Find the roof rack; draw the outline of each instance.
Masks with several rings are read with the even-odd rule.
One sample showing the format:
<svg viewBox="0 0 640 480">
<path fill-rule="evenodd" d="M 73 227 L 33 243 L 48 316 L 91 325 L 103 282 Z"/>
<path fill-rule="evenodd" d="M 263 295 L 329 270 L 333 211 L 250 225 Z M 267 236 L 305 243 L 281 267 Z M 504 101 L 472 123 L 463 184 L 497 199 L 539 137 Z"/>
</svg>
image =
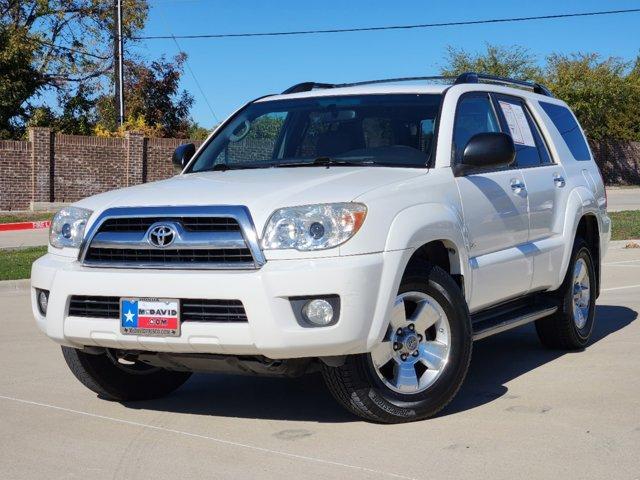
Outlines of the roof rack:
<svg viewBox="0 0 640 480">
<path fill-rule="evenodd" d="M 486 83 L 509 86 L 515 86 L 529 89 L 536 93 L 547 96 L 553 97 L 552 93 L 545 87 L 538 83 L 524 81 L 509 78 L 471 72 L 466 72 L 456 77 L 450 76 L 430 76 L 408 77 L 393 78 L 336 84 L 311 82 L 305 82 L 297 84 L 283 91 L 282 94 L 290 94 L 311 91 L 317 89 L 326 89 L 367 85 L 421 80 L 432 81 L 448 81 L 454 84 Z"/>
<path fill-rule="evenodd" d="M 509 86 L 514 86 L 523 87 L 531 90 L 535 93 L 551 97 L 554 95 L 544 86 L 538 83 L 519 80 L 485 74 L 480 74 L 473 72 L 467 72 L 460 75 L 455 79 L 454 84 L 485 83 Z"/>
<path fill-rule="evenodd" d="M 407 81 L 426 80 L 434 81 L 435 80 L 440 80 L 453 81 L 455 77 L 439 76 L 421 76 L 417 77 L 406 77 L 383 79 L 336 84 L 311 82 L 305 82 L 294 85 L 281 93 L 286 94 L 305 92 L 317 89 L 325 89 L 357 86 L 387 83 L 394 83 Z"/>
</svg>

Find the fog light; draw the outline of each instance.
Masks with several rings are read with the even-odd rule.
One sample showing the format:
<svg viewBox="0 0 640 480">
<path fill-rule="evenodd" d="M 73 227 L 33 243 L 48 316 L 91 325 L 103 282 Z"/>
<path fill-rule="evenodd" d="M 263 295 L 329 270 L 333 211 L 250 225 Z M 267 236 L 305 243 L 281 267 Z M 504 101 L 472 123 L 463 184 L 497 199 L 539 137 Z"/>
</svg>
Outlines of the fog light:
<svg viewBox="0 0 640 480">
<path fill-rule="evenodd" d="M 322 326 L 328 325 L 332 322 L 334 314 L 333 307 L 327 300 L 321 299 L 314 299 L 305 304 L 302 310 L 305 319 L 315 325 Z"/>
<path fill-rule="evenodd" d="M 48 304 L 48 300 L 49 292 L 50 291 L 37 289 L 36 291 L 38 308 L 40 312 L 43 316 L 46 316 Z"/>
</svg>

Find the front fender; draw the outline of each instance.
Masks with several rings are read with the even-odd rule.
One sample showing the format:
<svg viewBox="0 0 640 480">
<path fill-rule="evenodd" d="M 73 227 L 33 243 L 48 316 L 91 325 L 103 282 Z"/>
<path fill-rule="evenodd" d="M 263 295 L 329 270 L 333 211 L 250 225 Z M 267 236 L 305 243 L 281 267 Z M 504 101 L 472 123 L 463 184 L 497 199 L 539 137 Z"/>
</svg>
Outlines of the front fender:
<svg viewBox="0 0 640 480">
<path fill-rule="evenodd" d="M 462 220 L 461 215 L 451 208 L 438 204 L 429 203 L 412 206 L 399 212 L 392 221 L 385 244 L 385 251 L 394 261 L 392 266 L 387 261 L 383 270 L 383 280 L 379 294 L 384 295 L 380 302 L 369 333 L 367 344 L 369 350 L 383 339 L 387 328 L 386 320 L 389 318 L 402 277 L 411 257 L 417 248 L 433 241 L 443 241 L 449 250 L 452 273 L 461 274 L 466 278 L 465 285 L 465 298 L 470 298 L 472 286 L 470 268 L 468 260 L 468 245 Z"/>
<path fill-rule="evenodd" d="M 434 203 L 428 203 L 413 206 L 399 212 L 394 219 L 389 230 L 385 248 L 388 251 L 406 249 L 416 249 L 430 242 L 439 240 L 444 242 L 447 247 L 455 250 L 449 254 L 453 257 L 451 263 L 452 273 L 461 274 L 469 278 L 468 245 L 468 236 L 461 212 L 451 207 Z"/>
</svg>

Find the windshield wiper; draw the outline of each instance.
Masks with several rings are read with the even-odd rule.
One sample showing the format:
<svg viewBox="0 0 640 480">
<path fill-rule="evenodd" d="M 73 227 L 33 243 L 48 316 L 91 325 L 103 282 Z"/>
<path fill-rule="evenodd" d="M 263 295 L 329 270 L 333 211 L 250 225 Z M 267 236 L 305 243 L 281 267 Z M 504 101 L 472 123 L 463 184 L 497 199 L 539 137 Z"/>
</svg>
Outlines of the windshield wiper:
<svg viewBox="0 0 640 480">
<path fill-rule="evenodd" d="M 329 157 L 319 157 L 309 162 L 303 162 L 281 163 L 273 166 L 280 168 L 298 167 L 319 166 L 323 166 L 327 167 L 334 166 L 370 166 L 376 163 L 372 161 L 357 161 L 342 159 L 337 159 Z"/>
<path fill-rule="evenodd" d="M 223 172 L 229 170 L 254 169 L 263 168 L 267 168 L 271 166 L 270 164 L 264 165 L 245 165 L 239 164 L 235 165 L 231 165 L 224 163 L 218 163 L 211 167 L 196 171 L 197 172 L 189 172 L 192 173 L 198 173 L 214 171 L 221 171 Z"/>
</svg>

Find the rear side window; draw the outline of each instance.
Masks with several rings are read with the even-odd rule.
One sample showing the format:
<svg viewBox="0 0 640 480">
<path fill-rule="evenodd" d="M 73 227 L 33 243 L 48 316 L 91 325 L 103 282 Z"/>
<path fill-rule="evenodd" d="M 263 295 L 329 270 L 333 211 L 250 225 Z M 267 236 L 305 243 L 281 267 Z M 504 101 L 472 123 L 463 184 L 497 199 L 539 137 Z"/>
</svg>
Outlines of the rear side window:
<svg viewBox="0 0 640 480">
<path fill-rule="evenodd" d="M 510 134 L 513 137 L 516 154 L 515 165 L 519 168 L 528 168 L 552 163 L 548 150 L 535 122 L 524 102 L 519 98 L 501 95 L 497 95 L 496 98 L 504 131 Z"/>
<path fill-rule="evenodd" d="M 558 105 L 544 102 L 540 102 L 540 105 L 549 117 L 563 138 L 567 146 L 575 159 L 581 161 L 591 160 L 587 143 L 582 133 L 576 120 L 568 108 Z"/>
</svg>

